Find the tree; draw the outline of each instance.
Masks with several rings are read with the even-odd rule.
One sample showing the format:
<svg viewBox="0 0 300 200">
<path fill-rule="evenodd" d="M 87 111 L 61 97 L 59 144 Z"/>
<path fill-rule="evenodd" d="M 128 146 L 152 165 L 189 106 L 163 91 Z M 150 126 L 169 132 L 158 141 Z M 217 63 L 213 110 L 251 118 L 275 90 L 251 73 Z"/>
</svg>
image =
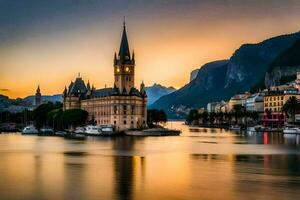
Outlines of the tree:
<svg viewBox="0 0 300 200">
<path fill-rule="evenodd" d="M 147 111 L 147 123 L 149 127 L 153 127 L 154 123 L 156 125 L 159 123 L 163 123 L 167 122 L 167 117 L 166 113 L 162 110 L 152 109 L 148 110 Z"/>
<path fill-rule="evenodd" d="M 202 123 L 205 124 L 207 123 L 209 115 L 207 111 L 203 111 L 205 112 L 201 113 Z"/>
<path fill-rule="evenodd" d="M 300 103 L 298 99 L 294 96 L 293 96 L 289 98 L 283 106 L 282 109 L 282 111 L 286 113 L 286 114 L 290 114 L 292 119 L 293 124 L 295 121 L 295 117 L 296 111 L 297 113 L 300 109 Z"/>
<path fill-rule="evenodd" d="M 70 109 L 63 112 L 60 118 L 61 122 L 62 123 L 64 127 L 73 127 L 80 126 L 85 124 L 88 116 L 88 112 L 84 110 L 80 109 Z"/>
<path fill-rule="evenodd" d="M 190 124 L 199 119 L 199 115 L 198 110 L 194 109 L 191 109 L 186 119 L 187 123 Z"/>
<path fill-rule="evenodd" d="M 35 124 L 35 125 L 38 129 L 44 126 L 48 126 L 49 125 L 47 117 L 49 111 L 59 108 L 60 105 L 59 104 L 47 103 L 46 104 L 42 104 L 33 111 L 33 117 Z"/>
<path fill-rule="evenodd" d="M 54 109 L 47 113 L 47 124 L 51 124 L 54 129 L 61 129 L 63 126 L 61 117 L 62 117 L 63 112 L 61 108 L 56 108 L 58 109 Z"/>
<path fill-rule="evenodd" d="M 217 123 L 219 123 L 220 124 L 223 120 L 225 114 L 222 112 L 217 112 L 216 115 Z"/>
<path fill-rule="evenodd" d="M 231 112 L 235 118 L 235 122 L 238 123 L 239 119 L 245 116 L 246 112 L 246 110 L 244 106 L 240 105 L 234 105 L 232 110 Z"/>
<path fill-rule="evenodd" d="M 209 115 L 209 120 L 210 124 L 214 124 L 216 117 L 216 113 L 214 112 L 210 112 Z"/>
</svg>

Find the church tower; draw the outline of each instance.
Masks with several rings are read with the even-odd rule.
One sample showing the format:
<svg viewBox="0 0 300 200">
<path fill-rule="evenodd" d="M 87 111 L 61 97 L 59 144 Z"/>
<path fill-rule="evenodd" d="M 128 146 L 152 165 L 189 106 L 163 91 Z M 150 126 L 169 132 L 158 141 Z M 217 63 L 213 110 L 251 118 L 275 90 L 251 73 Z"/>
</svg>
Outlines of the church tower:
<svg viewBox="0 0 300 200">
<path fill-rule="evenodd" d="M 37 106 L 41 105 L 41 94 L 39 84 L 38 87 L 36 91 L 35 98 L 35 107 L 39 107 Z"/>
<path fill-rule="evenodd" d="M 131 57 L 129 47 L 126 31 L 126 27 L 125 22 L 124 20 L 123 27 L 123 31 L 122 36 L 121 43 L 118 55 L 115 52 L 114 61 L 114 81 L 115 87 L 119 88 L 119 91 L 123 94 L 128 94 L 130 91 L 133 86 L 134 88 L 134 72 L 135 64 L 134 51 Z"/>
</svg>

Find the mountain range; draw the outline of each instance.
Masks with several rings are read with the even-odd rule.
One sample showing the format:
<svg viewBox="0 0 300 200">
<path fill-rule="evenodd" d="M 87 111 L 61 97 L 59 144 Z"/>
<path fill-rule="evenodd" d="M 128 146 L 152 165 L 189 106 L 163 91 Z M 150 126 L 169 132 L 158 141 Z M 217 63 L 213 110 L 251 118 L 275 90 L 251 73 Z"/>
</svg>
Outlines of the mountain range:
<svg viewBox="0 0 300 200">
<path fill-rule="evenodd" d="M 9 97 L 0 94 L 0 111 L 5 110 L 9 110 L 13 112 L 16 112 L 24 110 L 26 108 L 31 108 L 34 106 L 35 102 L 35 96 L 33 95 L 28 96 L 24 98 L 10 99 Z M 176 89 L 172 87 L 166 87 L 156 83 L 151 86 L 145 87 L 146 92 L 148 97 L 148 105 L 149 105 L 153 103 L 162 96 L 169 94 L 175 91 Z M 58 102 L 62 102 L 63 99 L 62 94 L 55 94 L 53 95 L 42 95 L 42 102 L 54 102 L 52 103 Z"/>
<path fill-rule="evenodd" d="M 147 104 L 150 105 L 152 104 L 161 97 L 165 95 L 169 94 L 177 90 L 173 87 L 166 87 L 156 83 L 151 86 L 145 88 L 148 97 L 147 101 Z"/>
<path fill-rule="evenodd" d="M 150 106 L 153 108 L 162 109 L 167 112 L 169 118 L 174 118 L 183 117 L 185 116 L 179 116 L 177 112 L 178 108 L 184 107 L 188 109 L 190 108 L 205 107 L 208 102 L 214 101 L 227 100 L 236 93 L 242 93 L 246 91 L 255 90 L 268 86 L 268 84 L 266 84 L 272 75 L 268 75 L 279 65 L 277 60 L 284 61 L 283 57 L 288 61 L 290 60 L 289 56 L 295 57 L 295 65 L 299 66 L 297 60 L 299 51 L 297 51 L 298 41 L 300 38 L 300 32 L 296 32 L 296 33 L 274 37 L 255 44 L 244 44 L 234 52 L 232 56 L 227 60 L 223 60 L 211 62 L 204 65 L 200 68 L 195 79 L 176 91 L 162 97 Z M 284 67 L 286 72 L 291 67 Z M 295 55 L 291 53 L 295 51 Z M 296 70 L 293 70 L 294 75 Z"/>
</svg>

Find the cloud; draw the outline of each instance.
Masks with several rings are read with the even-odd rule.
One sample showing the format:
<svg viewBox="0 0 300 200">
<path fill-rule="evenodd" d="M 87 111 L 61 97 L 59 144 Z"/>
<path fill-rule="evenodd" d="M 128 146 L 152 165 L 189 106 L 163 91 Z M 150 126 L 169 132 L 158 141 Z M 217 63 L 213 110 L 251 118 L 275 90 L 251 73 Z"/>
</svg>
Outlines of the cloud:
<svg viewBox="0 0 300 200">
<path fill-rule="evenodd" d="M 3 92 L 9 92 L 11 90 L 4 88 L 0 88 L 0 91 Z"/>
</svg>

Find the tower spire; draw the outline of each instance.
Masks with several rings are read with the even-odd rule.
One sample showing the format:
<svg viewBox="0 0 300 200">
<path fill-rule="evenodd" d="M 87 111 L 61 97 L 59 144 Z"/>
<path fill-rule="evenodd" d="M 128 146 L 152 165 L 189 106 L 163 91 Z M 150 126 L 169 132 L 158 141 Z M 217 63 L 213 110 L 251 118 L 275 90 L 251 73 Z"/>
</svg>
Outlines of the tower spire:
<svg viewBox="0 0 300 200">
<path fill-rule="evenodd" d="M 38 83 L 38 86 L 36 92 L 39 93 L 40 93 L 40 87 Z"/>
<path fill-rule="evenodd" d="M 121 42 L 118 57 L 119 55 L 120 60 L 125 61 L 130 60 L 130 54 L 128 41 L 126 31 L 125 17 L 124 19 L 123 26 L 123 30 Z"/>
</svg>

